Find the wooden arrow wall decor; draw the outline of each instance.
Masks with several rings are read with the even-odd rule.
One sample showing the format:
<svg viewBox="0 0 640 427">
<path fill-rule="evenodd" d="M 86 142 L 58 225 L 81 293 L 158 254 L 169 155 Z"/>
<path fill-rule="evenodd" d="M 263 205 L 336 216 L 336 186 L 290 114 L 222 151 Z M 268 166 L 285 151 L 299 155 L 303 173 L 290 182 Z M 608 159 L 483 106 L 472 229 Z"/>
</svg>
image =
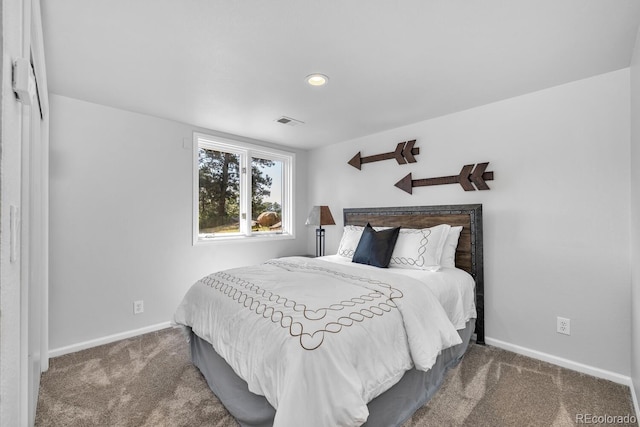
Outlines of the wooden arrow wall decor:
<svg viewBox="0 0 640 427">
<path fill-rule="evenodd" d="M 494 179 L 494 175 L 493 171 L 485 172 L 489 162 L 486 162 L 475 165 L 475 170 L 473 164 L 463 166 L 460 175 L 421 179 L 412 179 L 412 174 L 410 173 L 394 185 L 412 195 L 412 187 L 439 185 L 459 183 L 465 191 L 485 190 L 491 190 L 485 181 L 489 181 Z"/>
<path fill-rule="evenodd" d="M 419 148 L 414 146 L 417 140 L 412 140 L 410 141 L 402 142 L 397 145 L 395 151 L 381 154 L 363 157 L 361 156 L 361 152 L 359 152 L 347 163 L 360 170 L 362 164 L 391 159 L 395 159 L 400 164 L 415 163 L 416 161 L 414 156 L 419 154 Z"/>
</svg>

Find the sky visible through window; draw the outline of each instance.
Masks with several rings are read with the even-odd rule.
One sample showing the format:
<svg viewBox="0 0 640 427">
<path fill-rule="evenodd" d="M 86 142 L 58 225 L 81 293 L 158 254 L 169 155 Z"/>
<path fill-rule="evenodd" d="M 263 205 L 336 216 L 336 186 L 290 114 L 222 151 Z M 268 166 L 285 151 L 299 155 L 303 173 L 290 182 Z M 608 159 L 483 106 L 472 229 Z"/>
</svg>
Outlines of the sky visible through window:
<svg viewBox="0 0 640 427">
<path fill-rule="evenodd" d="M 276 202 L 282 205 L 282 161 L 274 161 L 274 165 L 269 167 L 265 167 L 258 165 L 258 168 L 266 175 L 272 178 L 271 192 L 270 196 L 266 196 L 264 200 L 271 203 Z"/>
</svg>

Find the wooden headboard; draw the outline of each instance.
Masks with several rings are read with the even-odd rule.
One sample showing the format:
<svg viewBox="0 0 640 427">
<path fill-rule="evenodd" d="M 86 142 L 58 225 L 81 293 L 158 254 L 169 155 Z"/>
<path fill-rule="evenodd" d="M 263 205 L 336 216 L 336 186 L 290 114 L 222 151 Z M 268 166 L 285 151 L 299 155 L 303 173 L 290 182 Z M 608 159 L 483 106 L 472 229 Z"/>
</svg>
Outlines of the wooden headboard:
<svg viewBox="0 0 640 427">
<path fill-rule="evenodd" d="M 347 208 L 343 209 L 344 225 L 358 225 L 363 226 L 369 223 L 373 226 L 385 226 L 413 228 L 424 228 L 442 224 L 448 224 L 452 226 L 463 226 L 458 245 L 455 261 L 457 267 L 470 273 L 476 282 L 476 304 L 477 316 L 475 330 L 477 343 L 484 344 L 484 290 L 483 267 L 483 238 L 482 205 L 478 204 L 458 205 L 391 207 L 361 208 Z"/>
</svg>

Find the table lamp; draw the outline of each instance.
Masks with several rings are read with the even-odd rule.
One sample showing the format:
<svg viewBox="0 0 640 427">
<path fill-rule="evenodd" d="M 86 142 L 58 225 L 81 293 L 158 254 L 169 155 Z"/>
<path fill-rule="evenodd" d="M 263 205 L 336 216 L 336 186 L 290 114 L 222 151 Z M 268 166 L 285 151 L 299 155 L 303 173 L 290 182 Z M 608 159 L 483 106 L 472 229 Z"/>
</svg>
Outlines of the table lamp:
<svg viewBox="0 0 640 427">
<path fill-rule="evenodd" d="M 305 225 L 317 225 L 316 234 L 316 257 L 325 255 L 325 230 L 321 227 L 324 225 L 335 225 L 334 219 L 328 206 L 313 206 L 312 210 L 311 210 L 305 223 Z"/>
</svg>

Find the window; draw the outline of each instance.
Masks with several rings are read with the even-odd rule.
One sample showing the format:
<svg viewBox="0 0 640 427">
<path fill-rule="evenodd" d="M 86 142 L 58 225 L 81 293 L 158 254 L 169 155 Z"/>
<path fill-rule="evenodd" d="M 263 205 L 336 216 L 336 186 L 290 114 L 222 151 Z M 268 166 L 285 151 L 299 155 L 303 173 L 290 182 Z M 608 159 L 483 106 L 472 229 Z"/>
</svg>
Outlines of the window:
<svg viewBox="0 0 640 427">
<path fill-rule="evenodd" d="M 265 236 L 276 238 L 289 237 L 293 235 L 292 200 L 292 175 L 294 154 L 282 151 L 202 134 L 194 133 L 194 244 L 199 242 Z"/>
</svg>

